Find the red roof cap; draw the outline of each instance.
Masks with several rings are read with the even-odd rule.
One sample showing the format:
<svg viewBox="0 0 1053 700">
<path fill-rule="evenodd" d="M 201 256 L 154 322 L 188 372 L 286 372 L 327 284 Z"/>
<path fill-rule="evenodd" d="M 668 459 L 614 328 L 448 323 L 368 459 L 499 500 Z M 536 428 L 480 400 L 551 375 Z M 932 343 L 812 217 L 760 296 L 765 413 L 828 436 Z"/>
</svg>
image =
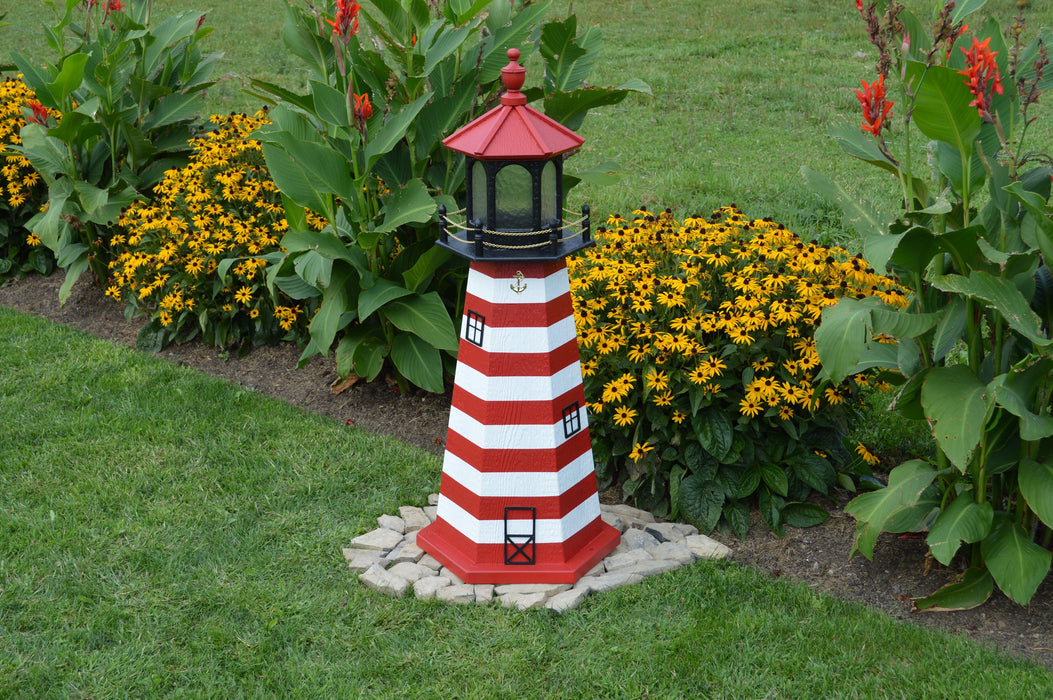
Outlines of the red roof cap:
<svg viewBox="0 0 1053 700">
<path fill-rule="evenodd" d="M 501 104 L 442 141 L 446 147 L 477 159 L 488 160 L 532 160 L 545 159 L 577 149 L 583 144 L 584 139 L 571 130 L 526 104 L 526 97 L 520 90 L 525 81 L 525 68 L 518 64 L 519 49 L 509 49 L 507 55 L 511 62 L 501 70 L 503 83 L 507 91 L 501 98 Z"/>
</svg>

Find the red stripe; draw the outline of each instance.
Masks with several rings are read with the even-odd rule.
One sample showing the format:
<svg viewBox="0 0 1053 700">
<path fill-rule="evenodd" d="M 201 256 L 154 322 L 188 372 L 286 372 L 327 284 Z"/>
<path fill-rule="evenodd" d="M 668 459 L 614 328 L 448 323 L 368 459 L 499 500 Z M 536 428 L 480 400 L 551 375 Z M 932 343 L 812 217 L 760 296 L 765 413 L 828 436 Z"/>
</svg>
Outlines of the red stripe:
<svg viewBox="0 0 1053 700">
<path fill-rule="evenodd" d="M 485 426 L 520 425 L 552 425 L 563 421 L 563 410 L 577 401 L 579 409 L 586 407 L 583 386 L 580 384 L 551 401 L 487 401 L 479 398 L 455 385 L 451 405 Z"/>
<path fill-rule="evenodd" d="M 506 549 L 504 544 L 476 544 L 440 518 L 418 533 L 417 542 L 422 548 L 467 583 L 574 583 L 597 564 L 618 545 L 620 538 L 619 532 L 598 517 L 564 543 L 540 543 L 534 548 L 535 564 L 505 564 Z"/>
<path fill-rule="evenodd" d="M 553 261 L 520 262 L 512 261 L 496 262 L 474 261 L 470 265 L 471 269 L 493 279 L 513 278 L 516 272 L 522 272 L 525 277 L 537 279 L 546 277 L 566 267 L 565 259 L 561 259 Z"/>
<path fill-rule="evenodd" d="M 591 441 L 588 429 L 587 426 L 553 449 L 482 449 L 450 428 L 447 434 L 446 450 L 479 471 L 491 473 L 502 472 L 556 472 L 587 452 L 591 450 Z"/>
<path fill-rule="evenodd" d="M 496 303 L 466 292 L 464 308 L 466 314 L 471 311 L 484 316 L 486 327 L 517 327 L 546 328 L 566 318 L 573 316 L 573 303 L 571 295 L 568 291 L 544 303 Z"/>
<path fill-rule="evenodd" d="M 590 473 L 563 493 L 540 497 L 527 497 L 505 496 L 484 497 L 477 495 L 444 472 L 441 478 L 440 493 L 478 520 L 505 520 L 505 506 L 536 508 L 536 519 L 563 519 L 575 508 L 597 493 L 597 484 L 594 472 Z M 530 517 L 522 514 L 512 519 L 522 519 Z"/>
<path fill-rule="evenodd" d="M 459 344 L 458 361 L 478 371 L 488 377 L 511 376 L 524 376 L 548 378 L 581 359 L 576 337 L 547 352 L 528 353 L 488 352 L 473 343 L 463 340 Z"/>
</svg>

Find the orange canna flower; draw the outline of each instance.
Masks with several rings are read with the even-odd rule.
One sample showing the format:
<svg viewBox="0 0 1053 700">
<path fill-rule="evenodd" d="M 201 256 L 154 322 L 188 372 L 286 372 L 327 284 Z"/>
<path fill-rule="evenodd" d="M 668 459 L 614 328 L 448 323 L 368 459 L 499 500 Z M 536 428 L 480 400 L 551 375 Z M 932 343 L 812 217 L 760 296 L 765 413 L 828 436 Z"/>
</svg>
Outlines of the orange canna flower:
<svg viewBox="0 0 1053 700">
<path fill-rule="evenodd" d="M 870 132 L 875 136 L 880 136 L 880 132 L 883 126 L 887 126 L 885 121 L 890 115 L 894 102 L 886 100 L 883 74 L 877 80 L 868 85 L 865 81 L 861 81 L 863 89 L 854 91 L 863 109 L 864 122 L 860 129 Z"/>
<path fill-rule="evenodd" d="M 986 121 L 993 121 L 990 111 L 991 101 L 994 94 L 1002 95 L 1004 91 L 1000 78 L 998 66 L 994 59 L 998 52 L 992 52 L 989 47 L 990 37 L 981 42 L 974 36 L 972 46 L 968 50 L 963 47 L 961 49 L 966 56 L 966 70 L 958 72 L 966 77 L 965 82 L 975 99 L 969 105 L 976 107 L 981 117 Z"/>
</svg>

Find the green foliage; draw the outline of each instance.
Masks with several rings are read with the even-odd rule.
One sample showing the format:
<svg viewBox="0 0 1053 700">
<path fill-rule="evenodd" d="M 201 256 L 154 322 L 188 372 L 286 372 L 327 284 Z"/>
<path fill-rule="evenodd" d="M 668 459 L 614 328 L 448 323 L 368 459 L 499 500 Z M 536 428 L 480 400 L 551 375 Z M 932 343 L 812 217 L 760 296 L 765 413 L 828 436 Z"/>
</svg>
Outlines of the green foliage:
<svg viewBox="0 0 1053 700">
<path fill-rule="evenodd" d="M 0 308 L 0 415 L 18 417 L 0 423 L 0 558 L 4 585 L 0 593 L 0 675 L 6 697 L 153 697 L 191 694 L 200 696 L 359 697 L 366 688 L 380 697 L 763 697 L 777 693 L 789 697 L 1005 697 L 1050 697 L 1053 675 L 1045 667 L 957 635 L 942 634 L 731 562 L 702 562 L 612 591 L 596 594 L 566 613 L 392 598 L 368 589 L 349 574 L 339 548 L 403 504 L 421 504 L 439 479 L 440 461 L 403 443 L 350 428 L 218 379 L 98 340 L 46 320 Z"/>
<path fill-rule="evenodd" d="M 458 347 L 454 321 L 464 279 L 463 265 L 434 245 L 436 212 L 440 203 L 455 211 L 464 191 L 464 159 L 441 145 L 441 139 L 495 103 L 508 48 L 537 45 L 545 62 L 545 89 L 527 92 L 569 123 L 579 124 L 590 108 L 619 101 L 640 84 L 614 90 L 580 88 L 589 72 L 600 37 L 594 28 L 578 36 L 575 16 L 542 25 L 548 2 L 511 7 L 506 1 L 448 3 L 433 8 L 422 0 L 381 0 L 361 10 L 340 0 L 332 19 L 315 8 L 288 7 L 282 36 L 288 50 L 307 64 L 309 92 L 298 95 L 265 81 L 252 81 L 260 97 L 279 100 L 272 114 L 274 124 L 257 132 L 271 173 L 285 197 L 291 232 L 282 243 L 288 253 L 275 274 L 300 277 L 319 305 L 301 361 L 334 348 L 339 372 L 374 379 L 389 363 L 399 381 L 441 393 L 444 373 Z M 319 232 L 304 227 L 304 208 L 320 213 L 328 224 Z"/>
<path fill-rule="evenodd" d="M 1053 230 L 1048 205 L 1053 161 L 1023 148 L 1038 97 L 1053 85 L 1053 72 L 1047 69 L 1053 33 L 1043 28 L 1029 44 L 1022 39 L 1023 9 L 1005 39 L 997 22 L 989 19 L 974 38 L 965 36 L 964 19 L 984 3 L 943 6 L 936 16 L 934 37 L 913 30 L 907 44 L 897 32 L 922 25 L 905 9 L 890 23 L 891 4 L 864 10 L 888 75 L 902 75 L 897 111 L 907 118 L 874 121 L 893 104 L 872 84 L 857 93 L 865 108 L 863 131 L 840 127 L 834 134 L 848 153 L 893 174 L 908 206 L 888 227 L 873 225 L 881 217 L 865 204 L 851 203 L 845 213 L 864 237 L 864 245 L 874 263 L 895 273 L 912 292 L 910 305 L 894 314 L 878 303 L 847 300 L 823 311 L 823 333 L 817 335 L 817 348 L 827 374 L 837 381 L 862 368 L 886 367 L 901 385 L 894 406 L 907 417 L 928 421 L 938 448 L 934 465 L 914 460 L 892 470 L 887 487 L 853 500 L 847 508 L 858 520 L 855 548 L 870 558 L 878 532 L 926 529 L 932 556 L 945 565 L 962 553 L 972 565 L 961 581 L 918 603 L 919 608 L 973 607 L 987 598 L 995 584 L 1013 600 L 1026 604 L 1050 569 L 1053 511 L 1045 494 L 1053 492 L 1053 416 L 1049 415 L 1053 368 L 1049 296 Z M 927 181 L 915 175 L 912 136 L 929 138 L 931 173 Z M 850 200 L 831 183 L 806 173 L 825 192 L 844 204 Z M 875 339 L 897 338 L 896 353 Z M 964 358 L 952 361 L 955 346 L 964 348 Z M 902 46 L 900 53 L 887 54 L 890 46 Z"/>
<path fill-rule="evenodd" d="M 86 5 L 76 0 L 44 3 L 54 10 L 55 23 L 44 32 L 55 62 L 40 64 L 15 53 L 15 62 L 42 104 L 60 114 L 41 123 L 31 123 L 22 130 L 20 151 L 30 160 L 48 186 L 48 208 L 31 219 L 27 226 L 53 251 L 68 275 L 59 295 L 64 302 L 74 282 L 89 266 L 100 285 L 106 280 L 108 241 L 120 211 L 156 184 L 168 169 L 185 163 L 194 120 L 201 108 L 201 92 L 212 84 L 209 78 L 220 54 L 203 55 L 197 43 L 211 31 L 201 27 L 202 13 L 185 12 L 151 24 L 149 0 L 130 0 L 127 9 L 111 11 L 109 2 Z"/>
<path fill-rule="evenodd" d="M 223 347 L 238 345 L 243 352 L 261 343 L 303 339 L 312 306 L 279 290 L 274 296 L 267 290 L 268 264 L 283 257 L 278 243 L 288 227 L 278 190 L 266 171 L 259 142 L 249 138 L 251 132 L 270 121 L 262 111 L 253 117 L 238 115 L 211 118 L 217 128 L 192 140 L 193 153 L 185 168 L 171 169 L 154 189 L 152 202 L 137 202 L 123 212 L 119 220 L 120 230 L 110 240 L 112 256 L 106 295 L 128 302 L 128 316 L 138 310 L 150 315 L 150 324 L 140 332 L 139 347 L 156 351 L 172 340 L 182 342 L 200 335 L 206 344 Z"/>
<path fill-rule="evenodd" d="M 48 249 L 40 245 L 39 237 L 26 234 L 23 226 L 42 206 L 46 192 L 43 181 L 25 156 L 13 149 L 21 143 L 20 131 L 27 123 L 27 115 L 41 117 L 48 112 L 36 102 L 34 92 L 21 79 L 7 78 L 0 82 L 0 280 L 21 275 L 32 271 L 44 275 L 49 274 L 54 266 L 54 256 Z"/>
<path fill-rule="evenodd" d="M 829 493 L 834 487 L 854 488 L 854 474 L 875 458 L 860 444 L 857 459 L 845 445 L 845 432 L 855 409 L 857 386 L 871 383 L 866 376 L 837 386 L 820 377 L 813 338 L 821 311 L 843 294 L 869 302 L 874 295 L 894 304 L 905 302 L 892 280 L 875 275 L 866 262 L 839 248 L 804 242 L 782 225 L 769 220 L 750 220 L 729 206 L 706 220 L 692 216 L 679 225 L 668 210 L 657 216 L 639 209 L 631 221 L 610 217 L 611 229 L 597 233 L 598 246 L 569 261 L 598 475 L 602 483 L 621 482 L 625 496 L 662 515 L 687 517 L 707 532 L 720 524 L 745 537 L 753 502 L 772 531 L 782 533 L 784 524 L 803 527 L 823 522 L 827 512 L 804 500 L 814 491 Z"/>
</svg>

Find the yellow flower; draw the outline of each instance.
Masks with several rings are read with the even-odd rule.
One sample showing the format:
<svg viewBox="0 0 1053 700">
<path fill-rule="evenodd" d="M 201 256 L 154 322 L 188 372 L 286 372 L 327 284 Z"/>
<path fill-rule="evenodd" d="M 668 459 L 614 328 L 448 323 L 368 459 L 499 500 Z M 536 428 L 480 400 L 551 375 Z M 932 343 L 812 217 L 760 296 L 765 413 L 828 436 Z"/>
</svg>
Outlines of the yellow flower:
<svg viewBox="0 0 1053 700">
<path fill-rule="evenodd" d="M 636 442 L 629 456 L 634 462 L 639 462 L 646 454 L 654 449 L 654 446 L 649 444 L 647 441 L 642 444 Z"/>
<path fill-rule="evenodd" d="M 637 414 L 637 410 L 624 406 L 619 406 L 615 409 L 613 419 L 616 425 L 622 427 L 630 425 L 634 422 L 635 417 Z"/>
<path fill-rule="evenodd" d="M 252 290 L 248 287 L 242 286 L 234 295 L 236 301 L 243 304 L 247 304 L 251 301 L 252 297 Z"/>
<path fill-rule="evenodd" d="M 741 414 L 752 418 L 758 415 L 763 410 L 763 406 L 758 402 L 747 397 L 742 399 L 739 405 L 739 409 Z"/>
<path fill-rule="evenodd" d="M 678 410 L 675 410 L 671 418 L 672 421 L 677 424 L 682 424 L 686 418 L 686 415 Z"/>
<path fill-rule="evenodd" d="M 26 239 L 26 243 L 30 246 L 36 247 L 36 246 L 40 245 L 41 241 L 40 237 L 34 233 L 30 233 Z"/>
<path fill-rule="evenodd" d="M 880 463 L 880 458 L 879 458 L 868 450 L 866 446 L 861 442 L 857 442 L 857 445 L 855 449 L 856 453 L 868 464 L 872 466 L 876 465 Z"/>
<path fill-rule="evenodd" d="M 669 381 L 668 377 L 664 371 L 659 371 L 656 369 L 651 369 L 646 373 L 645 378 L 646 385 L 650 388 L 659 391 L 665 390 L 668 386 Z"/>
</svg>

